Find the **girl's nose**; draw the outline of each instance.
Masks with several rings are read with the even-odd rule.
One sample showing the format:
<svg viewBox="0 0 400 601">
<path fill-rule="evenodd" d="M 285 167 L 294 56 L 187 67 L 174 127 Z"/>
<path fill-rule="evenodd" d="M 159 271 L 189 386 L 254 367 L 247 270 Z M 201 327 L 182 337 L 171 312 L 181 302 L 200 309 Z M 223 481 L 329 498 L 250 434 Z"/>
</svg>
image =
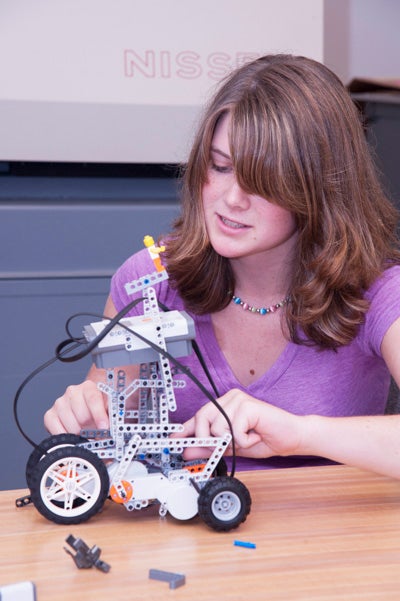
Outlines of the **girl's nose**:
<svg viewBox="0 0 400 601">
<path fill-rule="evenodd" d="M 226 189 L 225 194 L 225 200 L 227 204 L 233 207 L 247 208 L 249 204 L 249 196 L 239 185 L 236 178 L 232 177 L 232 179 Z"/>
</svg>

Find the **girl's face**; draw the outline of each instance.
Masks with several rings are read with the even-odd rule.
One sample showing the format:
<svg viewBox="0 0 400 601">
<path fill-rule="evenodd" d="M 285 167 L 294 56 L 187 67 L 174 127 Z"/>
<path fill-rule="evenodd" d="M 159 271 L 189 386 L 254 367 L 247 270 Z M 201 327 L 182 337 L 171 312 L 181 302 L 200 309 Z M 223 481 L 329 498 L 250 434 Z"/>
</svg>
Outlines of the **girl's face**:
<svg viewBox="0 0 400 601">
<path fill-rule="evenodd" d="M 282 253 L 282 257 L 286 257 L 293 248 L 293 240 L 296 230 L 295 219 L 293 214 L 287 210 L 259 196 L 246 193 L 239 187 L 232 166 L 230 155 L 228 135 L 230 123 L 230 117 L 228 113 L 219 122 L 212 140 L 211 153 L 211 161 L 208 173 L 208 180 L 203 188 L 203 204 L 206 227 L 211 244 L 217 253 L 228 258 L 238 258 L 265 253 Z"/>
</svg>

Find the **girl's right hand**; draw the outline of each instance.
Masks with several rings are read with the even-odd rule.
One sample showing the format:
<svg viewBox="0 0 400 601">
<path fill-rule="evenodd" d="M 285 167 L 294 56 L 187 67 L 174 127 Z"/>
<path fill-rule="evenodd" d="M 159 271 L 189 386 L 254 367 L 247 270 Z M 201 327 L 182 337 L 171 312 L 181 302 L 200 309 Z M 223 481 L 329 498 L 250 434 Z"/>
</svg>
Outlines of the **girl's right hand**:
<svg viewBox="0 0 400 601">
<path fill-rule="evenodd" d="M 72 385 L 68 387 L 63 395 L 57 399 L 51 408 L 45 413 L 44 420 L 45 427 L 51 434 L 72 433 L 79 434 L 82 429 L 109 429 L 109 419 L 107 411 L 107 399 L 101 392 L 94 381 L 87 380 L 78 385 Z"/>
<path fill-rule="evenodd" d="M 104 370 L 98 369 L 93 364 L 87 376 L 87 380 L 78 385 L 72 385 L 68 387 L 63 395 L 57 399 L 51 408 L 45 413 L 44 420 L 45 427 L 51 434 L 72 433 L 79 434 L 82 429 L 109 429 L 109 419 L 107 411 L 107 407 L 108 401 L 106 395 L 103 395 L 97 386 L 96 382 L 104 380 Z M 104 310 L 104 314 L 110 318 L 114 317 L 117 313 L 113 301 L 109 295 Z"/>
</svg>

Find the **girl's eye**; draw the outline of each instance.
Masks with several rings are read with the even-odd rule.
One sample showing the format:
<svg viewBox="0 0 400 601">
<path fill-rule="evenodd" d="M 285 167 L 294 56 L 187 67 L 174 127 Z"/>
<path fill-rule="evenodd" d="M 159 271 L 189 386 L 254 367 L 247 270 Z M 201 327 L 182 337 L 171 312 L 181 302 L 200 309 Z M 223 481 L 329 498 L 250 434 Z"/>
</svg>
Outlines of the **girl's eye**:
<svg viewBox="0 0 400 601">
<path fill-rule="evenodd" d="M 213 163 L 211 163 L 211 169 L 219 173 L 230 173 L 232 169 L 232 167 L 228 165 L 220 165 Z"/>
</svg>

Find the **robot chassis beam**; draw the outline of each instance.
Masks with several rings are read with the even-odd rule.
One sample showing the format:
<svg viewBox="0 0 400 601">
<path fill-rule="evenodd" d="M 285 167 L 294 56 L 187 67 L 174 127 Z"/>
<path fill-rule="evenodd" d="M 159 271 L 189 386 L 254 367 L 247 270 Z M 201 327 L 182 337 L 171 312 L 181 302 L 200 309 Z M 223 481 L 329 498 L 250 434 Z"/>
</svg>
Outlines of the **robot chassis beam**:
<svg viewBox="0 0 400 601">
<path fill-rule="evenodd" d="M 175 519 L 188 520 L 198 514 L 214 530 L 231 530 L 245 520 L 250 510 L 251 502 L 248 490 L 238 479 L 226 476 L 223 456 L 231 440 L 231 433 L 221 437 L 178 437 L 184 425 L 169 422 L 169 414 L 176 409 L 174 389 L 185 386 L 185 381 L 174 378 L 170 360 L 166 356 L 168 343 L 153 284 L 169 276 L 163 269 L 125 285 L 129 294 L 142 291 L 144 299 L 144 321 L 152 326 L 149 338 L 159 349 L 153 361 L 140 363 L 139 377 L 127 384 L 125 373 L 121 368 L 115 373 L 121 355 L 116 352 L 117 365 L 113 364 L 113 353 L 107 345 L 94 357 L 94 361 L 107 361 L 106 383 L 99 383 L 98 387 L 108 398 L 110 430 L 83 431 L 80 436 L 66 434 L 51 437 L 42 442 L 39 450 L 35 449 L 29 458 L 26 474 L 32 500 L 38 510 L 47 518 L 57 523 L 70 524 L 85 521 L 100 510 L 107 497 L 132 512 L 159 502 L 159 515 L 164 516 L 169 512 Z M 183 455 L 185 448 L 206 447 L 214 450 L 207 459 L 189 462 L 184 460 Z M 141 353 L 136 350 L 132 331 L 124 329 L 125 352 L 137 356 Z M 138 409 L 127 410 L 127 400 L 135 393 L 139 395 Z M 131 323 L 128 317 L 119 322 L 123 327 Z"/>
</svg>

